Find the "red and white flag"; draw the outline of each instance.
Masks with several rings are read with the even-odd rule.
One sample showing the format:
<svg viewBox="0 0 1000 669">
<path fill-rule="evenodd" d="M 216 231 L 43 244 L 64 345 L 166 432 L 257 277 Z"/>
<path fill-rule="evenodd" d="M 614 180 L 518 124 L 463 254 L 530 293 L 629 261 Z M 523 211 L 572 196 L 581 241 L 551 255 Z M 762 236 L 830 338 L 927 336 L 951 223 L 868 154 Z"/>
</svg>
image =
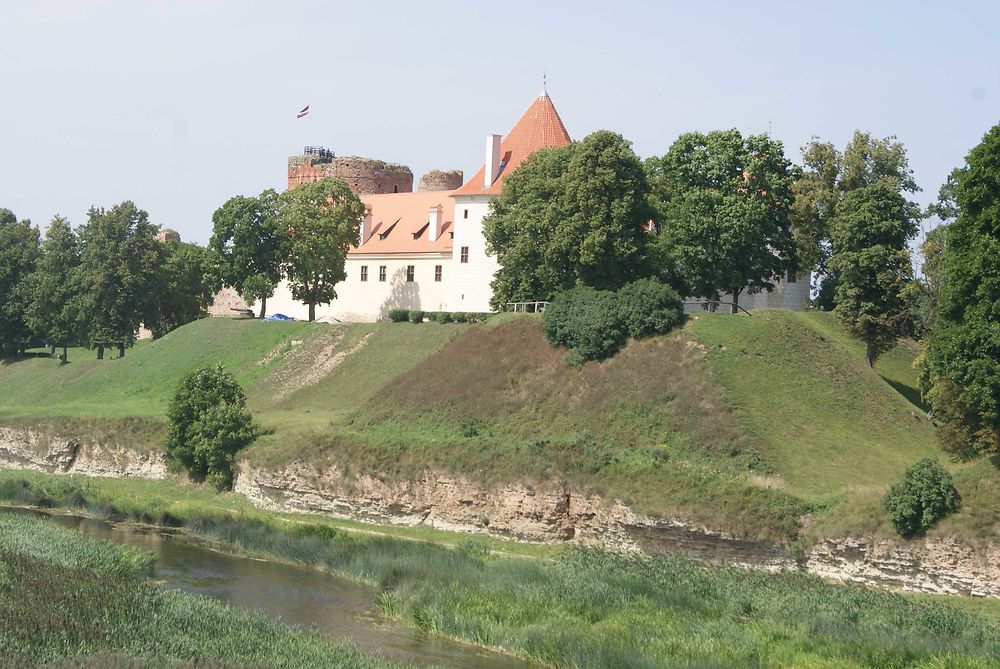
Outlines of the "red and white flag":
<svg viewBox="0 0 1000 669">
<path fill-rule="evenodd" d="M 303 108 L 297 113 L 296 118 L 301 118 L 305 116 L 309 113 L 309 105 L 308 105 Z"/>
</svg>

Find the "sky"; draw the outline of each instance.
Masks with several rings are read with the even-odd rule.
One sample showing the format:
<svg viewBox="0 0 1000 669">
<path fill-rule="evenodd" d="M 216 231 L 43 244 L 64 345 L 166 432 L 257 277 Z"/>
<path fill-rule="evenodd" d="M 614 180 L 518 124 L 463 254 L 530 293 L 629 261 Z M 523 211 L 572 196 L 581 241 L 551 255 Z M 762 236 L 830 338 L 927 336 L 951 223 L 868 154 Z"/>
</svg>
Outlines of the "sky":
<svg viewBox="0 0 1000 669">
<path fill-rule="evenodd" d="M 194 1 L 0 0 L 0 205 L 44 227 L 57 212 L 80 226 L 88 209 L 131 200 L 149 212 L 152 222 L 177 230 L 185 240 L 206 243 L 211 233 L 211 213 L 231 196 L 285 188 L 287 157 L 300 152 L 306 140 L 344 155 L 360 155 L 409 165 L 416 178 L 429 169 L 462 169 L 470 178 L 483 160 L 484 135 L 507 132 L 542 89 L 542 78 L 573 139 L 606 128 L 628 137 L 639 156 L 662 155 L 682 132 L 737 128 L 745 133 L 767 132 L 784 143 L 787 157 L 799 163 L 801 147 L 814 135 L 844 147 L 855 128 L 897 137 L 906 147 L 924 205 L 934 200 L 947 175 L 1000 117 L 1000 2 L 596 2 L 354 1 Z M 296 111 L 309 104 L 308 120 L 296 119 Z"/>
</svg>

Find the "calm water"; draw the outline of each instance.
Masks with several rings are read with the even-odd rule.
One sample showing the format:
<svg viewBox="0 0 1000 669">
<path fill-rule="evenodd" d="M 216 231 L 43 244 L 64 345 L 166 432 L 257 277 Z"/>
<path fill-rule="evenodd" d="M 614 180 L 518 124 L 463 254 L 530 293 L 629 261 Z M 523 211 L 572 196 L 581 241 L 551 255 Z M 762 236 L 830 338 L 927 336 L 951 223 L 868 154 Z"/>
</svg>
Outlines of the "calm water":
<svg viewBox="0 0 1000 669">
<path fill-rule="evenodd" d="M 40 512 L 8 509 L 5 511 L 40 515 L 87 535 L 141 548 L 157 555 L 154 577 L 172 588 L 221 600 L 238 607 L 259 610 L 287 624 L 314 629 L 335 641 L 350 640 L 362 651 L 423 666 L 431 665 L 460 668 L 507 669 L 531 669 L 539 665 L 426 634 L 415 629 L 381 617 L 375 603 L 373 589 L 316 569 L 256 560 L 223 554 L 188 542 L 169 533 L 74 516 L 44 514 Z"/>
</svg>

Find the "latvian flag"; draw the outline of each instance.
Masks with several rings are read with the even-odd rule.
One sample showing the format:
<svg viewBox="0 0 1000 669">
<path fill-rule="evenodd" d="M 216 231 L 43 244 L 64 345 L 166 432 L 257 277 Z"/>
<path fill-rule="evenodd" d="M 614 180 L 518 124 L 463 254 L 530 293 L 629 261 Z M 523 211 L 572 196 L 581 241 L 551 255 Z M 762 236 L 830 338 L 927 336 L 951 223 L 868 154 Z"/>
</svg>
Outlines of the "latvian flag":
<svg viewBox="0 0 1000 669">
<path fill-rule="evenodd" d="M 307 105 L 298 112 L 296 118 L 301 118 L 305 116 L 309 113 L 309 105 Z"/>
</svg>

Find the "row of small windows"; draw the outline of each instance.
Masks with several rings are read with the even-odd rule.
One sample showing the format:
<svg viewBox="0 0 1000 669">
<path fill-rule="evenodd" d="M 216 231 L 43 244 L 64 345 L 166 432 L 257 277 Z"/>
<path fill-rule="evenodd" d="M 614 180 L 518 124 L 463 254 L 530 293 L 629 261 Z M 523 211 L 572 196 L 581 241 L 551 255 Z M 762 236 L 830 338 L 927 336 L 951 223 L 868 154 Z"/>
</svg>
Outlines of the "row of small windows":
<svg viewBox="0 0 1000 669">
<path fill-rule="evenodd" d="M 415 266 L 409 264 L 406 268 L 406 282 L 412 282 L 415 280 Z M 434 281 L 438 282 L 442 281 L 443 269 L 443 265 L 436 265 L 434 271 Z M 360 282 L 368 282 L 368 266 L 365 265 L 360 267 Z M 384 283 L 387 279 L 387 266 L 383 265 L 379 267 L 379 281 Z"/>
</svg>

